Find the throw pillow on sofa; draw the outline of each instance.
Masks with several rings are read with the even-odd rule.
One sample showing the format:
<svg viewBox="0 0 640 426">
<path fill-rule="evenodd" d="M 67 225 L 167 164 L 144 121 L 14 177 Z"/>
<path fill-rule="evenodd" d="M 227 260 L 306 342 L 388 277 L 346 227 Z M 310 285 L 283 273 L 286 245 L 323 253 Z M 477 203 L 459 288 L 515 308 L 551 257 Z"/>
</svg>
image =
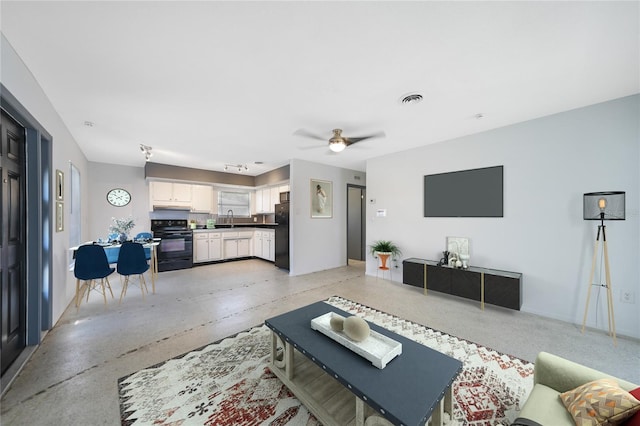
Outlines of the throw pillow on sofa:
<svg viewBox="0 0 640 426">
<path fill-rule="evenodd" d="M 582 385 L 572 390 L 560 394 L 560 398 L 578 426 L 590 426 L 619 424 L 636 413 L 640 408 L 640 401 L 628 392 L 620 388 L 614 379 L 600 379 Z"/>
</svg>

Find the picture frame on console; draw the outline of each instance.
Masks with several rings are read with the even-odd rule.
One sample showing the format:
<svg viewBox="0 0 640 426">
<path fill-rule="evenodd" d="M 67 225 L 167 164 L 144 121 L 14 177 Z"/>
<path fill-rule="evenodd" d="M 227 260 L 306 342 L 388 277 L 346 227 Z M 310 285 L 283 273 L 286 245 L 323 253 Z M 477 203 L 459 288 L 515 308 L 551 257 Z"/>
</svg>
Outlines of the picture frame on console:
<svg viewBox="0 0 640 426">
<path fill-rule="evenodd" d="M 311 218 L 332 218 L 333 205 L 332 198 L 333 200 L 332 181 L 327 181 L 315 179 L 310 179 L 310 202 Z"/>
</svg>

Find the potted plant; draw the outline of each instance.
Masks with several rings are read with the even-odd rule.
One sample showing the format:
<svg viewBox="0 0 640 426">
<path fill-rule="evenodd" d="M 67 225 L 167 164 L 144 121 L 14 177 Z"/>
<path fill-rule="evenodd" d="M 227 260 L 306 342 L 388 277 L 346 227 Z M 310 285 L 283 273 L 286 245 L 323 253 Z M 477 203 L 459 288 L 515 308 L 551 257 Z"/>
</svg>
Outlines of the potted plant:
<svg viewBox="0 0 640 426">
<path fill-rule="evenodd" d="M 113 224 L 109 228 L 110 233 L 118 234 L 118 240 L 121 242 L 128 240 L 128 235 L 131 230 L 135 227 L 135 223 L 133 218 L 124 219 L 120 219 L 112 218 Z"/>
<path fill-rule="evenodd" d="M 396 258 L 402 254 L 398 246 L 394 243 L 390 241 L 384 240 L 378 240 L 368 247 L 370 247 L 370 253 L 375 257 L 379 257 L 381 261 L 380 269 L 389 269 L 387 266 L 387 261 L 389 257 Z"/>
</svg>

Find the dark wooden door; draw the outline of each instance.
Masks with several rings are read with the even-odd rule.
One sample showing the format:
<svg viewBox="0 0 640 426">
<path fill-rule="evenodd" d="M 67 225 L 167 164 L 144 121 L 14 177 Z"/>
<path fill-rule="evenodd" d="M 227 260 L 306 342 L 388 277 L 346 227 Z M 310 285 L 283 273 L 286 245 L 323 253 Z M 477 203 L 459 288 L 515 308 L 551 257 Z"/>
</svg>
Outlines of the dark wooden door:
<svg viewBox="0 0 640 426">
<path fill-rule="evenodd" d="M 364 218 L 366 213 L 365 205 L 366 191 L 364 187 L 358 187 L 348 186 L 347 221 L 347 259 L 361 260 L 365 260 L 365 222 Z"/>
<path fill-rule="evenodd" d="M 1 370 L 3 374 L 25 347 L 26 337 L 26 262 L 25 253 L 26 245 L 25 165 L 25 130 L 2 110 L 0 125 L 1 140 L 0 147 L 0 197 L 2 206 L 0 212 L 0 260 L 1 312 Z"/>
</svg>

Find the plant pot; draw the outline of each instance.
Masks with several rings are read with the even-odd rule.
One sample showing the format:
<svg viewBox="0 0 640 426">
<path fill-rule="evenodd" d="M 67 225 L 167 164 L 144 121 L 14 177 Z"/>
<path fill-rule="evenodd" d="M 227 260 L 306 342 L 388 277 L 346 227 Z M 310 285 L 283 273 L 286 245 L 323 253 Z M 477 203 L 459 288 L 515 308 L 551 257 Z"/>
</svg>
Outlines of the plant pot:
<svg viewBox="0 0 640 426">
<path fill-rule="evenodd" d="M 377 252 L 377 256 L 379 257 L 381 262 L 381 266 L 379 266 L 379 269 L 384 270 L 389 270 L 389 267 L 387 266 L 387 262 L 389 258 L 391 255 L 391 253 L 383 252 Z"/>
</svg>

